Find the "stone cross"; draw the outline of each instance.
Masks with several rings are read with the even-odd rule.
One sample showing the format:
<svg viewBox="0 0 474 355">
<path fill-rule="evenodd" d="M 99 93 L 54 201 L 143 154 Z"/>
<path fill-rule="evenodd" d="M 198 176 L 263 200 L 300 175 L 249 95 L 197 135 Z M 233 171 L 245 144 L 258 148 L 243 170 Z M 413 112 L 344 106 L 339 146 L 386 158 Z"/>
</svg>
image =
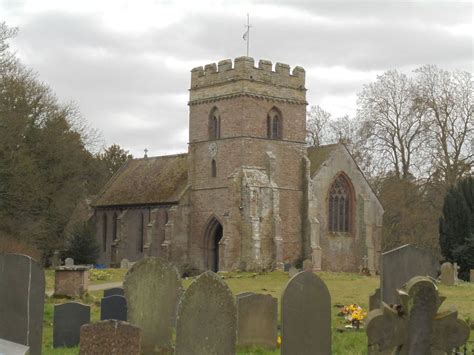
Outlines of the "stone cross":
<svg viewBox="0 0 474 355">
<path fill-rule="evenodd" d="M 457 318 L 457 312 L 454 308 L 438 314 L 438 309 L 446 298 L 439 295 L 437 287 L 431 279 L 427 277 L 417 276 L 409 280 L 403 289 L 397 291 L 401 304 L 392 308 L 382 301 L 381 308 L 371 311 L 367 317 L 366 326 L 370 354 L 390 353 L 395 350 L 397 354 L 427 354 L 443 352 L 450 353 L 454 348 L 462 345 L 468 340 L 470 330 L 467 323 Z"/>
</svg>

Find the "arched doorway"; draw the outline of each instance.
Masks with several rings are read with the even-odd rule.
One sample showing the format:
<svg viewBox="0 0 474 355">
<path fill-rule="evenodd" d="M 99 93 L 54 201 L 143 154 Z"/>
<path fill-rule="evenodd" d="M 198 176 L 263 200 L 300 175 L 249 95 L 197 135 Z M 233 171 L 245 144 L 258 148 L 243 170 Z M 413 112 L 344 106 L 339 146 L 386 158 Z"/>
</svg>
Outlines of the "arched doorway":
<svg viewBox="0 0 474 355">
<path fill-rule="evenodd" d="M 205 242 L 206 240 L 205 251 L 205 256 L 206 260 L 207 268 L 215 272 L 219 271 L 220 256 L 219 253 L 219 243 L 223 236 L 223 228 L 220 222 L 216 218 L 212 218 L 208 224 L 206 231 Z"/>
</svg>

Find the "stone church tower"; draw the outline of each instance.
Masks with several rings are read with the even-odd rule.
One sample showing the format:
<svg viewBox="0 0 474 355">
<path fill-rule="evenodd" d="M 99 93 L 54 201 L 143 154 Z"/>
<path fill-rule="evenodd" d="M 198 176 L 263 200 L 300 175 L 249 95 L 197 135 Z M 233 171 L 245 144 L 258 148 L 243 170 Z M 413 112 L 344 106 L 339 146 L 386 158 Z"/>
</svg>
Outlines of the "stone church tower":
<svg viewBox="0 0 474 355">
<path fill-rule="evenodd" d="M 252 57 L 235 58 L 234 64 L 229 60 L 192 69 L 190 94 L 189 141 L 189 182 L 191 186 L 190 200 L 192 213 L 190 223 L 191 255 L 204 254 L 202 268 L 219 269 L 282 267 L 284 261 L 297 259 L 301 253 L 302 218 L 303 208 L 303 158 L 306 153 L 305 138 L 306 123 L 305 118 L 306 104 L 305 71 L 297 66 L 291 73 L 288 65 L 277 63 L 273 72 L 271 62 L 261 60 L 256 68 Z"/>
</svg>

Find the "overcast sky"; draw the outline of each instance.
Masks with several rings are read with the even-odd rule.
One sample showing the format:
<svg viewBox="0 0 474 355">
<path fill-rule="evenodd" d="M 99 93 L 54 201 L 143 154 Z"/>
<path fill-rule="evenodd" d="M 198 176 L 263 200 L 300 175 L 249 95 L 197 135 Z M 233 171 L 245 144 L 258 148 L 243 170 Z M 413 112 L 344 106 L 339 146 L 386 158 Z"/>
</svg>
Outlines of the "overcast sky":
<svg viewBox="0 0 474 355">
<path fill-rule="evenodd" d="M 375 80 L 377 75 L 389 69 L 397 69 L 406 72 L 425 64 L 434 64 L 449 70 L 473 70 L 473 2 L 405 1 L 282 1 L 227 1 L 77 0 L 0 0 L 0 21 L 20 28 L 20 34 L 10 43 L 25 64 L 39 73 L 40 79 L 47 83 L 63 102 L 75 101 L 90 125 L 102 133 L 105 145 L 116 143 L 139 157 L 147 147 L 150 155 L 170 154 L 187 151 L 188 131 L 188 108 L 187 103 L 191 69 L 196 66 L 245 55 L 245 43 L 242 38 L 247 13 L 250 13 L 251 31 L 250 55 L 257 60 L 264 59 L 305 67 L 307 74 L 308 101 L 310 105 L 320 105 L 334 116 L 355 115 L 357 94 L 364 84 Z"/>
</svg>

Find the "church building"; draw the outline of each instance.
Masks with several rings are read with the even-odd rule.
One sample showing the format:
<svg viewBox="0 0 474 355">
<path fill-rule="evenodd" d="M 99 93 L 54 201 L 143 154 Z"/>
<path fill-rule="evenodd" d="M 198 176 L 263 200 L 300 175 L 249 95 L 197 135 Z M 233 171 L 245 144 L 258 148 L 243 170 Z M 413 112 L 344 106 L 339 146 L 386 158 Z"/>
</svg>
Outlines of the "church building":
<svg viewBox="0 0 474 355">
<path fill-rule="evenodd" d="M 306 142 L 306 93 L 304 68 L 277 63 L 273 69 L 271 62 L 261 59 L 256 67 L 252 57 L 238 57 L 233 61 L 227 60 L 192 69 L 189 102 L 189 144 L 187 153 L 129 160 L 111 179 L 93 203 L 96 235 L 101 247 L 99 263 L 116 266 L 124 257 L 132 262 L 148 256 L 158 256 L 174 262 L 182 271 L 221 270 L 261 270 L 282 269 L 289 264 L 300 265 L 305 260 L 311 260 L 313 270 L 356 271 L 363 265 L 373 273 L 379 269 L 383 207 L 344 145 L 338 144 L 308 149 Z"/>
</svg>

